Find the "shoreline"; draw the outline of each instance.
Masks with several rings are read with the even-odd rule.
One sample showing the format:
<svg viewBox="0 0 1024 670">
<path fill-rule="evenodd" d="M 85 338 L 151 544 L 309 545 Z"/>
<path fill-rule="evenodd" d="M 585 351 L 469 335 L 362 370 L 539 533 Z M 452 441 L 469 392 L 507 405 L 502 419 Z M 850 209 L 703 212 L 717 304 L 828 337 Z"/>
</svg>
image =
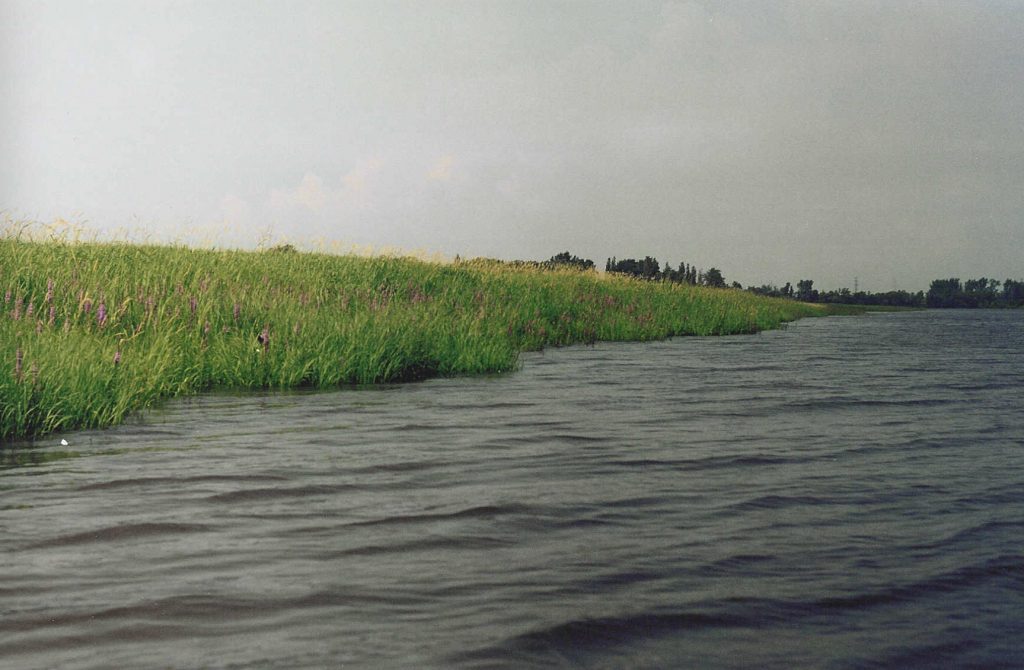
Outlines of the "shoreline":
<svg viewBox="0 0 1024 670">
<path fill-rule="evenodd" d="M 771 329 L 799 318 L 850 312 L 825 306 L 757 296 L 744 291 L 647 281 L 590 271 L 526 268 L 473 260 L 446 264 L 406 258 L 341 256 L 290 251 L 219 251 L 179 247 L 109 243 L 35 242 L 0 237 L 0 440 L 29 437 L 62 430 L 114 425 L 161 400 L 215 389 L 324 388 L 413 381 L 424 378 L 508 372 L 515 369 L 520 352 L 580 343 L 661 340 L 672 336 L 742 334 Z"/>
</svg>

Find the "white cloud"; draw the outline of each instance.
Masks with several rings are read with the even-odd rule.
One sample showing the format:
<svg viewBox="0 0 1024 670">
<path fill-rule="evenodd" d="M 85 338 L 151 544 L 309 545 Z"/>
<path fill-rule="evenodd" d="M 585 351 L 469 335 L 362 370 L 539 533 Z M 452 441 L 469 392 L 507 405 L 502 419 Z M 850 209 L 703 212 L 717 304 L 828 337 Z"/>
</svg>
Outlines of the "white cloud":
<svg viewBox="0 0 1024 670">
<path fill-rule="evenodd" d="M 439 158 L 427 174 L 427 178 L 432 181 L 450 181 L 452 176 L 452 171 L 455 164 L 455 157 L 449 154 Z"/>
<path fill-rule="evenodd" d="M 364 195 L 367 190 L 369 182 L 381 169 L 385 163 L 381 160 L 376 158 L 372 158 L 361 163 L 341 177 L 343 191 L 350 195 Z"/>
<path fill-rule="evenodd" d="M 222 220 L 227 224 L 233 225 L 244 224 L 250 219 L 252 212 L 251 208 L 247 201 L 233 194 L 230 193 L 225 195 L 220 204 L 220 211 Z"/>
<path fill-rule="evenodd" d="M 297 186 L 290 188 L 272 189 L 270 197 L 270 206 L 275 209 L 287 209 L 297 207 L 302 207 L 316 213 L 323 209 L 328 196 L 323 187 L 323 179 L 314 173 L 306 173 L 302 180 Z"/>
</svg>

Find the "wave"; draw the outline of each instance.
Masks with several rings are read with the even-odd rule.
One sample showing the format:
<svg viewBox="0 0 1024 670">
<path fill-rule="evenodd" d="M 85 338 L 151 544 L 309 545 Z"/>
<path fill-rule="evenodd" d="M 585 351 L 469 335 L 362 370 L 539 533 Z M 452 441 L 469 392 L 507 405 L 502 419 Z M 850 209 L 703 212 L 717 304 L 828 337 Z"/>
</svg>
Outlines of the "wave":
<svg viewBox="0 0 1024 670">
<path fill-rule="evenodd" d="M 750 621 L 742 615 L 709 613 L 695 611 L 665 613 L 647 612 L 608 617 L 575 619 L 513 636 L 493 646 L 452 655 L 450 662 L 460 664 L 490 663 L 500 661 L 519 667 L 549 667 L 560 665 L 575 666 L 582 663 L 596 652 L 607 653 L 611 648 L 647 638 L 678 634 L 685 631 L 714 628 L 727 628 L 748 625 Z"/>
<path fill-rule="evenodd" d="M 35 549 L 71 546 L 94 543 L 115 542 L 162 535 L 204 532 L 212 530 L 212 527 L 204 524 L 184 523 L 162 523 L 150 522 L 148 523 L 128 524 L 109 527 L 57 537 L 28 545 L 27 549 Z"/>
<path fill-rule="evenodd" d="M 465 551 L 498 549 L 514 545 L 513 540 L 484 536 L 455 535 L 451 536 L 427 537 L 404 542 L 395 542 L 387 544 L 367 545 L 332 551 L 322 552 L 314 556 L 319 560 L 333 560 L 346 557 L 360 557 L 384 555 L 394 555 L 409 552 L 440 550 Z"/>
<path fill-rule="evenodd" d="M 74 490 L 81 491 L 91 491 L 155 485 L 171 485 L 182 486 L 190 483 L 209 482 L 247 482 L 286 481 L 285 477 L 273 475 L 203 475 L 187 477 L 140 477 L 98 482 L 79 486 Z"/>
<path fill-rule="evenodd" d="M 273 499 L 305 497 L 327 495 L 332 495 L 340 492 L 364 489 L 366 487 L 350 484 L 338 484 L 336 485 L 311 485 L 295 487 L 245 489 L 212 495 L 206 498 L 207 501 L 217 503 L 234 503 Z"/>
<path fill-rule="evenodd" d="M 344 524 L 350 527 L 399 525 L 458 519 L 493 518 L 498 516 L 536 514 L 539 510 L 527 505 L 512 504 L 510 505 L 488 505 L 476 506 L 450 512 L 404 515 L 395 515 Z"/>
</svg>

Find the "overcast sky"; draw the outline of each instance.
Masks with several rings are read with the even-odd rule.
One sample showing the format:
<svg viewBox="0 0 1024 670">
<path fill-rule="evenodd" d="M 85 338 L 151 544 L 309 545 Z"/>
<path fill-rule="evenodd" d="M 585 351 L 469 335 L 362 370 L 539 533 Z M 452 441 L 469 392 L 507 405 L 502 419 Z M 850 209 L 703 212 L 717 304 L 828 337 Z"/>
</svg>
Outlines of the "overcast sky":
<svg viewBox="0 0 1024 670">
<path fill-rule="evenodd" d="M 602 264 L 611 255 L 715 266 L 744 285 L 814 279 L 818 288 L 854 287 L 871 290 L 925 289 L 935 277 L 1024 277 L 1024 0 L 926 1 L 525 2 L 262 2 L 0 1 L 0 209 L 17 218 L 47 221 L 60 217 L 123 234 L 251 246 L 264 235 L 310 245 L 319 241 L 467 256 L 543 259 L 566 249 Z"/>
</svg>

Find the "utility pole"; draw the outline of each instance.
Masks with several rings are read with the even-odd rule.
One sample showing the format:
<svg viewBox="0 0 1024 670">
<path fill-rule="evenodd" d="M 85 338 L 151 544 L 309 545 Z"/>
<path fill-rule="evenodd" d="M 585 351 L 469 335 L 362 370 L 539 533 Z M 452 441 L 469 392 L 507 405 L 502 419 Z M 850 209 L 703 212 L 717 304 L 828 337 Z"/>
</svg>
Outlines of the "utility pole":
<svg viewBox="0 0 1024 670">
<path fill-rule="evenodd" d="M 855 294 L 859 292 L 858 287 L 858 277 L 855 277 L 854 284 L 854 292 Z"/>
</svg>

